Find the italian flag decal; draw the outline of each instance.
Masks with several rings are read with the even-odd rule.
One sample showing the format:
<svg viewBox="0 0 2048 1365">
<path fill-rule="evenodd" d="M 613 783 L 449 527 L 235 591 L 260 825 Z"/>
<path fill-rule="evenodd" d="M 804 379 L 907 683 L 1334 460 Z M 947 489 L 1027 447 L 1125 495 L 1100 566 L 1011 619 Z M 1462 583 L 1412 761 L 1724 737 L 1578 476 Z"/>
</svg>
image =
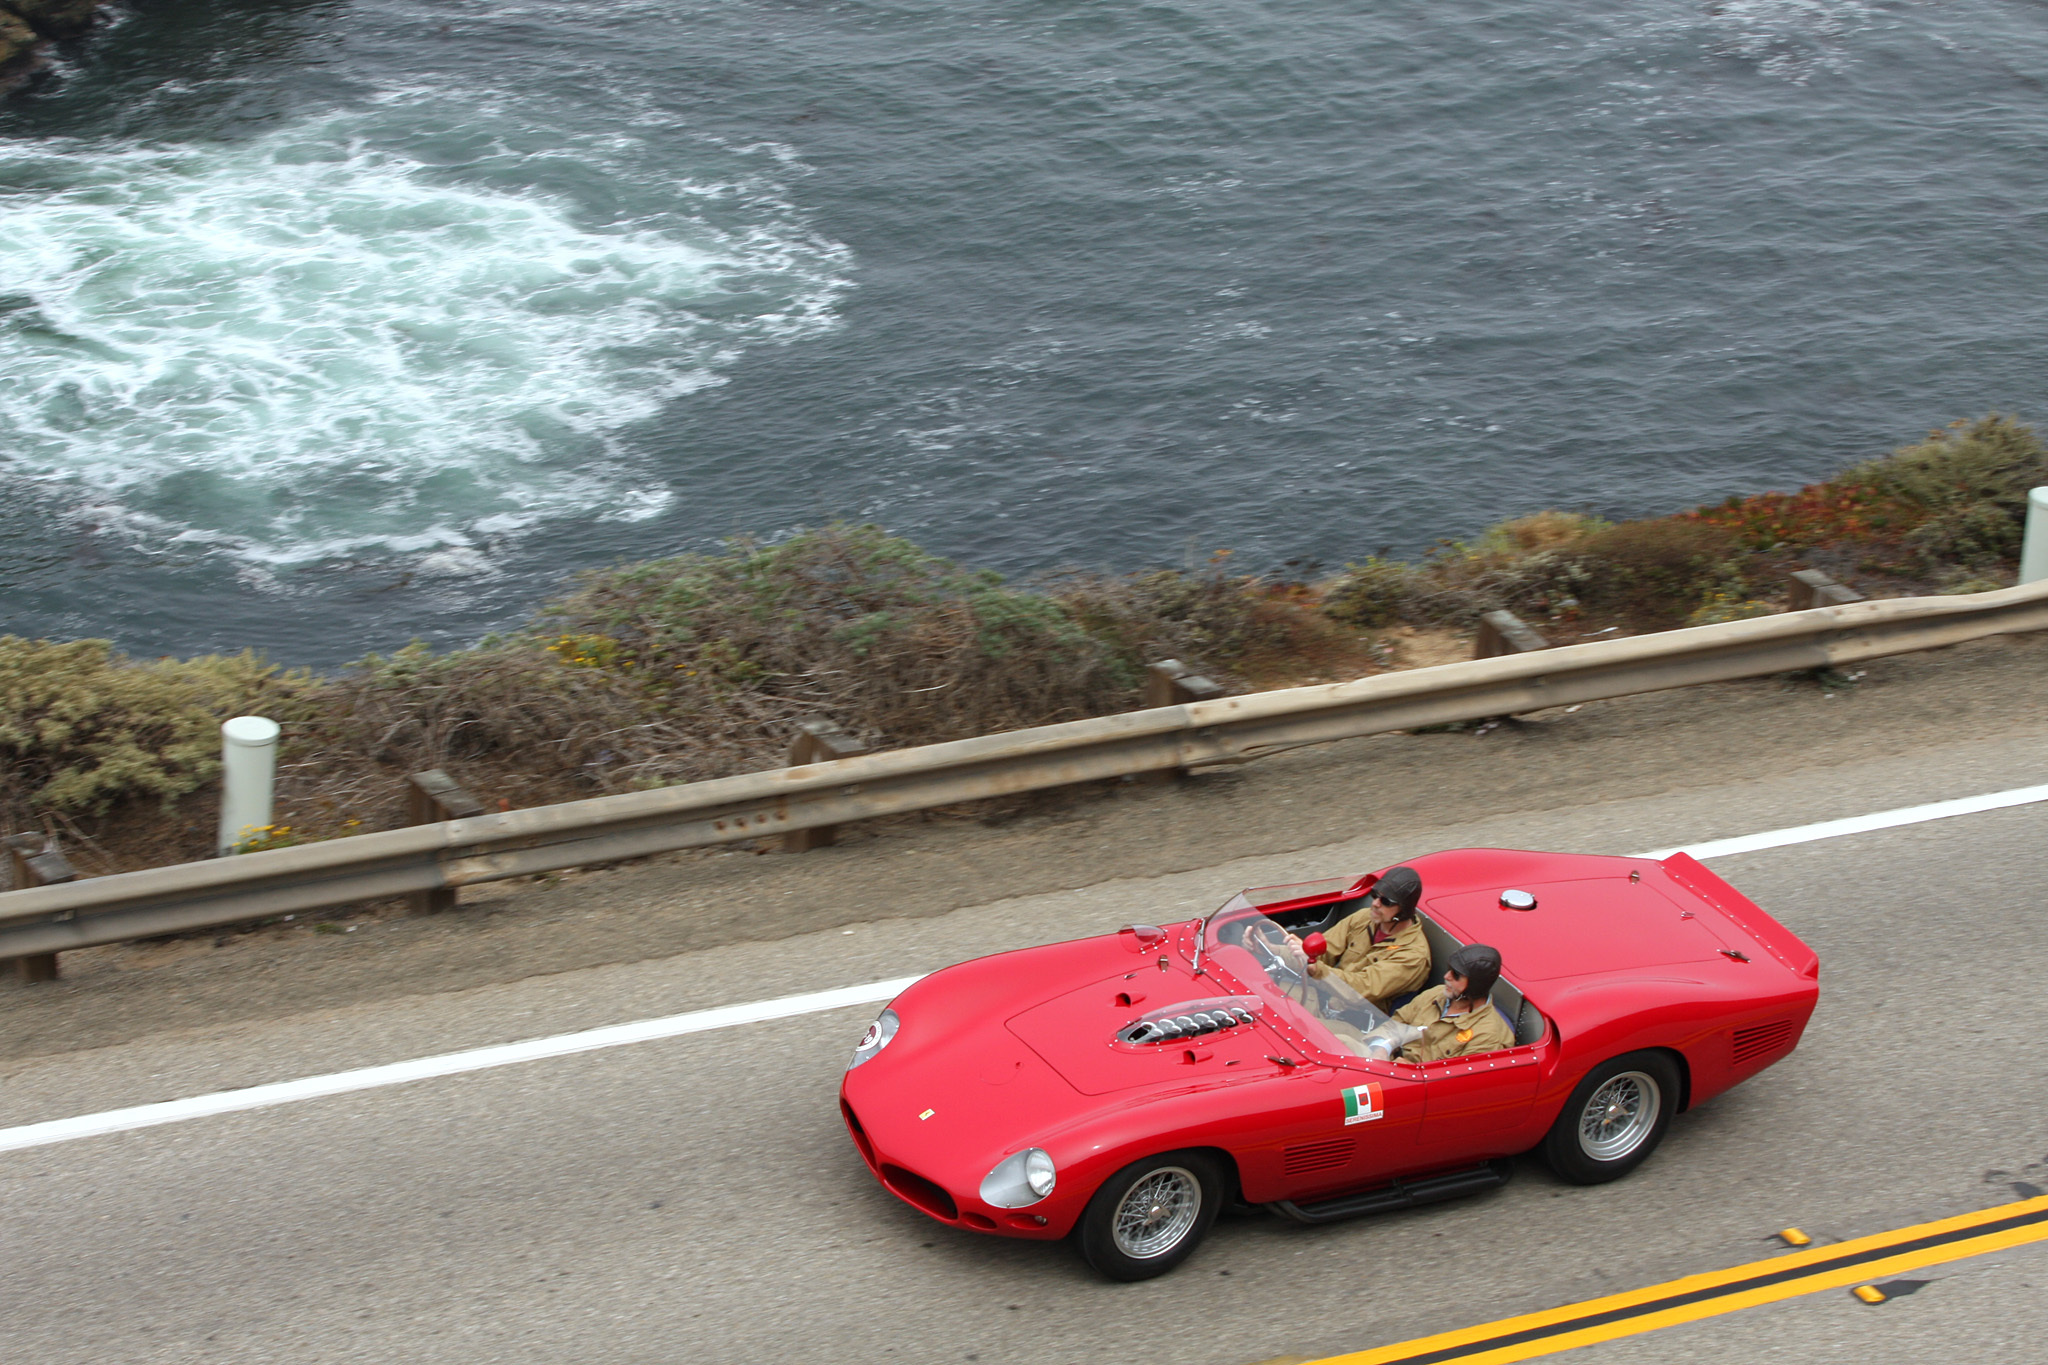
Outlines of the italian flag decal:
<svg viewBox="0 0 2048 1365">
<path fill-rule="evenodd" d="M 1345 1125 L 1374 1121 L 1384 1117 L 1384 1100 L 1381 1086 L 1377 1083 L 1368 1083 L 1363 1085 L 1344 1089 L 1342 1093 L 1345 1109 Z"/>
</svg>

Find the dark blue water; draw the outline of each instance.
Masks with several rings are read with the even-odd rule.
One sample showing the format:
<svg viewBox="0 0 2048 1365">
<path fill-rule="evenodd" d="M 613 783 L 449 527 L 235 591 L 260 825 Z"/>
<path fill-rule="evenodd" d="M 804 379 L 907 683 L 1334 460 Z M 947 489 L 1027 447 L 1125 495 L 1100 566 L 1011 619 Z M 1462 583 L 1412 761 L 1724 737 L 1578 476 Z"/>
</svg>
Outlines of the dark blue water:
<svg viewBox="0 0 2048 1365">
<path fill-rule="evenodd" d="M 1314 0 L 1149 4 L 589 0 L 571 7 L 456 0 L 197 0 L 138 5 L 0 115 L 0 632 L 110 636 L 140 654 L 244 647 L 323 666 L 420 636 L 454 644 L 513 622 L 577 570 L 845 517 L 877 520 L 939 551 L 1013 573 L 1182 563 L 1228 547 L 1247 568 L 1399 553 L 1547 505 L 1631 516 L 1818 478 L 1960 416 L 2035 411 L 2048 347 L 2036 299 L 2048 290 L 2043 184 L 2048 26 L 2037 4 L 1822 0 L 1357 6 Z"/>
</svg>

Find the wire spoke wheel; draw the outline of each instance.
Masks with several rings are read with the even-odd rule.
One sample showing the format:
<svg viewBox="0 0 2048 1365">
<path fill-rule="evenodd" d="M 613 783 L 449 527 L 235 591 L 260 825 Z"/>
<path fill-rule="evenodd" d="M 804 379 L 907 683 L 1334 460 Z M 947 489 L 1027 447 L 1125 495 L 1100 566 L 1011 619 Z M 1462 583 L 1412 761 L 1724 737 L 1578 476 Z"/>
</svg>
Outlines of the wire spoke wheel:
<svg viewBox="0 0 2048 1365">
<path fill-rule="evenodd" d="M 1118 1250 L 1135 1261 L 1156 1257 L 1175 1247 L 1195 1226 L 1202 1210 L 1202 1192 L 1200 1180 L 1186 1168 L 1175 1166 L 1156 1169 L 1134 1183 L 1116 1207 L 1112 1234 Z"/>
<path fill-rule="evenodd" d="M 1589 1097 L 1579 1114 L 1578 1141 L 1583 1153 L 1597 1161 L 1611 1161 L 1626 1157 L 1646 1140 L 1657 1125 L 1662 1105 L 1662 1091 L 1656 1079 L 1643 1071 L 1626 1071 L 1609 1078 Z"/>
</svg>

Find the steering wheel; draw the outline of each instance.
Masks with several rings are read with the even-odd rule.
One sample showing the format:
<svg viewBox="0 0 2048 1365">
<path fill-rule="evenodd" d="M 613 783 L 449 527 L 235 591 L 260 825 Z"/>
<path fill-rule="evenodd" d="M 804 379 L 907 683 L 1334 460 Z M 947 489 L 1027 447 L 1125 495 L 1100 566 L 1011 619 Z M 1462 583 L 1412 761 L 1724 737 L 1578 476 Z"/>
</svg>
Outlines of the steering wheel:
<svg viewBox="0 0 2048 1365">
<path fill-rule="evenodd" d="M 1302 970 L 1289 963 L 1282 950 L 1284 945 L 1284 932 L 1270 922 L 1252 926 L 1245 936 L 1245 946 L 1268 974 L 1275 979 L 1295 984 L 1313 980 Z"/>
</svg>

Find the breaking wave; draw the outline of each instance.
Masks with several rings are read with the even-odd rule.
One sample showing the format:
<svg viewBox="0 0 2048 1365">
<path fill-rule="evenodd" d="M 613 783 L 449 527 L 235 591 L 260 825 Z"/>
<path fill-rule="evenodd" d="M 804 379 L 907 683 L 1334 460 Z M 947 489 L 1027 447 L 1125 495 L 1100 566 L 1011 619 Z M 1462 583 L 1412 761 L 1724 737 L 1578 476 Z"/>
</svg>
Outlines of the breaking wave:
<svg viewBox="0 0 2048 1365">
<path fill-rule="evenodd" d="M 54 139 L 0 144 L 0 254 L 12 277 L 0 290 L 0 481 L 39 486 L 97 525 L 126 527 L 149 545 L 203 544 L 261 564 L 475 546 L 551 517 L 635 520 L 656 514 L 673 496 L 621 438 L 667 402 L 714 382 L 741 351 L 832 327 L 848 253 L 810 232 L 777 183 L 792 167 L 782 149 L 706 146 L 702 178 L 677 180 L 628 133 L 577 142 L 387 108 L 324 115 L 235 145 L 154 146 Z"/>
</svg>

